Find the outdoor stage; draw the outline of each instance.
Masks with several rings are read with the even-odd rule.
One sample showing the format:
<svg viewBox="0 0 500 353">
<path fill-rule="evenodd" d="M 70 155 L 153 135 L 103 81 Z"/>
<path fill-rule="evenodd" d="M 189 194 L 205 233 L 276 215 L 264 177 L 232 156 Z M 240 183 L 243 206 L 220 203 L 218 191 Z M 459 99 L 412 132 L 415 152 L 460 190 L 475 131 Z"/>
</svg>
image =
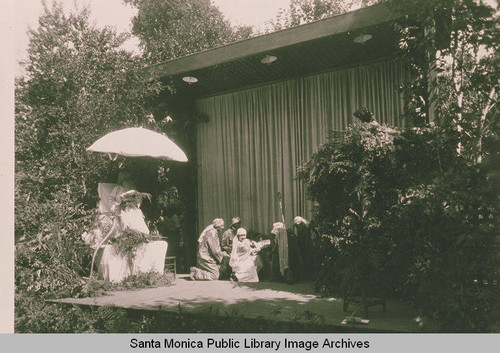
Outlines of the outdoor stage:
<svg viewBox="0 0 500 353">
<path fill-rule="evenodd" d="M 350 305 L 348 313 L 343 312 L 343 300 L 332 298 L 322 298 L 314 294 L 312 283 L 301 283 L 290 285 L 278 282 L 236 283 L 228 281 L 190 281 L 187 275 L 179 275 L 173 286 L 126 291 L 111 292 L 104 296 L 87 298 L 68 298 L 51 301 L 53 302 L 86 306 L 109 306 L 129 310 L 177 312 L 179 304 L 184 311 L 193 314 L 202 313 L 211 308 L 227 314 L 236 313 L 245 318 L 252 319 L 286 321 L 293 321 L 306 314 L 310 317 L 320 317 L 324 320 L 321 325 L 331 326 L 333 332 L 414 332 L 419 330 L 415 319 L 417 315 L 408 307 L 399 303 L 387 301 L 387 312 L 384 313 L 381 306 L 369 307 L 369 324 L 341 325 L 341 321 L 356 309 Z"/>
</svg>

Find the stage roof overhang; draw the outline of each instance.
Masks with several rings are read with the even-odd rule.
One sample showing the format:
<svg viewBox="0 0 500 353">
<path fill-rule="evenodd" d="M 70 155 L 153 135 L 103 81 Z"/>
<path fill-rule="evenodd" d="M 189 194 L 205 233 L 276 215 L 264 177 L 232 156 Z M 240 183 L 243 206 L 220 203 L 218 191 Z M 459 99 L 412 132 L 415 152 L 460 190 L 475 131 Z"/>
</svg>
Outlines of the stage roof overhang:
<svg viewBox="0 0 500 353">
<path fill-rule="evenodd" d="M 175 87 L 177 93 L 197 98 L 287 79 L 329 71 L 344 67 L 350 67 L 394 56 L 397 45 L 397 37 L 392 24 L 402 15 L 391 12 L 385 4 L 379 4 L 307 24 L 256 37 L 160 63 L 145 68 L 146 77 L 159 78 Z M 275 56 L 277 60 L 267 64 L 261 62 L 267 56 Z M 183 77 L 195 77 L 198 81 L 194 83 L 183 82 Z M 362 43 L 357 43 L 362 36 L 370 39 Z"/>
</svg>

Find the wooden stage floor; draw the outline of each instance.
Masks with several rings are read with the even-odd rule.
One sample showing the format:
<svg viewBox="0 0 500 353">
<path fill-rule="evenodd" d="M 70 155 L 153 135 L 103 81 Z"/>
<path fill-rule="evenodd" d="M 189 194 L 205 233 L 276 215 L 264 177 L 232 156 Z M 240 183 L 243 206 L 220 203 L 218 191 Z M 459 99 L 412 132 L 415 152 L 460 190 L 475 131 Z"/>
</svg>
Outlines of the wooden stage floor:
<svg viewBox="0 0 500 353">
<path fill-rule="evenodd" d="M 342 300 L 331 298 L 323 298 L 314 294 L 312 283 L 299 283 L 291 285 L 277 282 L 235 283 L 228 281 L 190 281 L 187 275 L 179 275 L 173 286 L 126 291 L 111 292 L 104 296 L 85 298 L 68 298 L 51 301 L 54 302 L 87 306 L 109 306 L 126 309 L 177 312 L 179 304 L 187 312 L 194 314 L 210 309 L 229 314 L 233 311 L 246 318 L 253 319 L 272 319 L 282 321 L 293 321 L 297 316 L 305 313 L 316 314 L 324 319 L 323 324 L 330 326 L 336 326 L 343 331 L 386 332 L 417 332 L 416 314 L 408 307 L 399 303 L 387 301 L 387 312 L 384 313 L 381 306 L 369 307 L 369 324 L 359 324 L 354 327 L 340 324 L 348 314 L 343 311 Z M 349 313 L 355 309 L 350 306 Z"/>
</svg>

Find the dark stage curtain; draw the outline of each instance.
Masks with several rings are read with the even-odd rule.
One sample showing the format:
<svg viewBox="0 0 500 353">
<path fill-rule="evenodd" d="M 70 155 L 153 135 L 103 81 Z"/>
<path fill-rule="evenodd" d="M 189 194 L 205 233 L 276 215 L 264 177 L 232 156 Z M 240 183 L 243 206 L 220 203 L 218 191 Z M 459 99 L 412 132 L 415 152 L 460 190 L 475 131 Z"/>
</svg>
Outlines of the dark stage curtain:
<svg viewBox="0 0 500 353">
<path fill-rule="evenodd" d="M 298 215 L 311 219 L 312 205 L 307 199 L 303 183 L 296 179 L 297 167 L 304 163 L 327 139 L 330 130 L 341 131 L 356 120 L 352 115 L 356 109 L 365 106 L 375 113 L 377 121 L 394 126 L 404 126 L 400 118 L 403 104 L 399 88 L 408 72 L 398 60 L 391 60 L 378 63 L 291 80 L 197 100 L 197 109 L 208 116 L 208 122 L 199 124 L 197 130 L 198 168 L 198 226 L 201 230 L 215 218 L 222 217 L 228 224 L 232 216 L 240 216 L 244 227 L 263 233 L 269 233 L 273 223 L 281 220 L 276 194 L 282 192 L 284 199 L 285 221 L 290 228 L 294 216 Z"/>
</svg>

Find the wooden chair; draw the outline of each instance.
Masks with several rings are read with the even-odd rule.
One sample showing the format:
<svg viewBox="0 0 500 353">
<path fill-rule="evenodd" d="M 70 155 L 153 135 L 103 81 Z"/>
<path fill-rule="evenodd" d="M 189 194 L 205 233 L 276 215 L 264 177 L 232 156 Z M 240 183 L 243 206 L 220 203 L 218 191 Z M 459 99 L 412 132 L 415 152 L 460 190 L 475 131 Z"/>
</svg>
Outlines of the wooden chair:
<svg viewBox="0 0 500 353">
<path fill-rule="evenodd" d="M 176 279 L 176 257 L 174 256 L 166 256 L 165 259 L 165 265 L 164 269 L 173 273 L 174 275 L 174 279 Z"/>
</svg>

